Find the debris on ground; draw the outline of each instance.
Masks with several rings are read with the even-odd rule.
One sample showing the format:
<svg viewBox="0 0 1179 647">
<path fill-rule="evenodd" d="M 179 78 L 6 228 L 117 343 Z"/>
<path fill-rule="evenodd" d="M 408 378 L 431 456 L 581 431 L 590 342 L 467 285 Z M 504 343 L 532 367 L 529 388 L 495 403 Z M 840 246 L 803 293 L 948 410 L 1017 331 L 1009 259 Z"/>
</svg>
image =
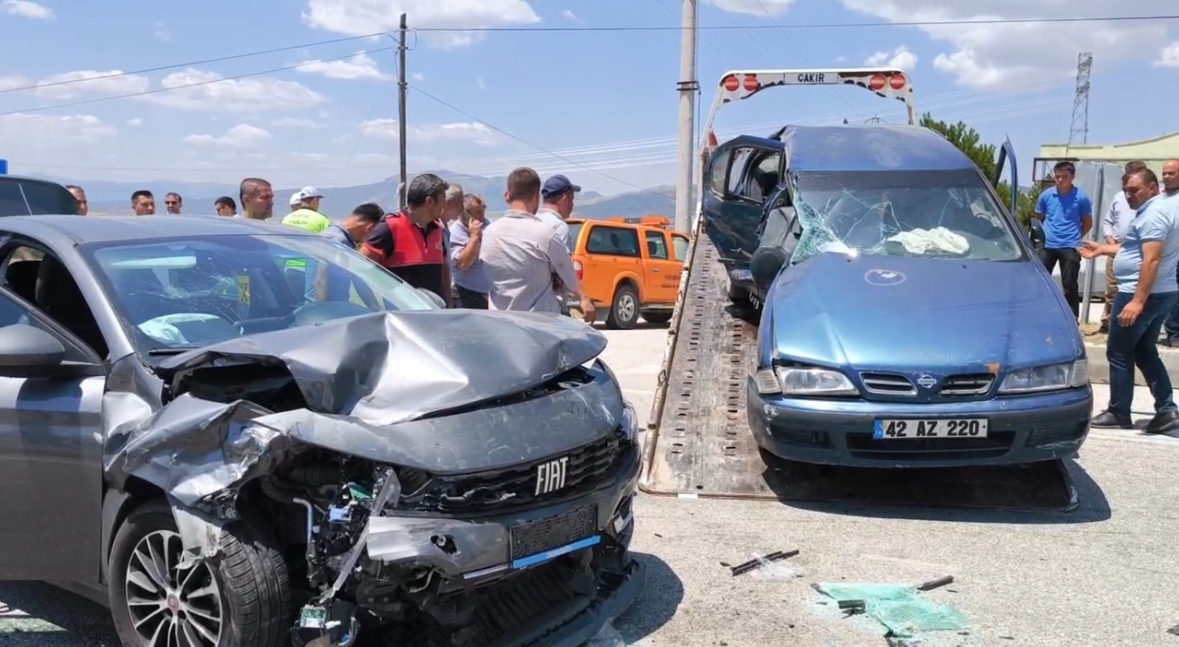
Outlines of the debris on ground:
<svg viewBox="0 0 1179 647">
<path fill-rule="evenodd" d="M 969 621 L 963 613 L 952 607 L 927 600 L 920 595 L 919 588 L 927 586 L 934 588 L 948 584 L 945 577 L 917 586 L 898 584 L 860 584 L 830 583 L 812 584 L 816 591 L 837 601 L 847 616 L 864 614 L 872 618 L 885 627 L 890 638 L 908 640 L 908 645 L 916 645 L 912 640 L 916 635 L 926 632 L 949 631 L 961 631 L 967 628 Z"/>
<path fill-rule="evenodd" d="M 947 585 L 953 583 L 954 579 L 953 576 L 947 576 L 923 583 L 916 587 L 918 591 L 927 592 Z"/>
<path fill-rule="evenodd" d="M 722 565 L 729 567 L 733 577 L 753 571 L 765 571 L 767 567 L 775 567 L 769 571 L 774 571 L 777 576 L 766 577 L 764 572 L 753 574 L 756 579 L 788 579 L 801 576 L 801 570 L 779 563 L 783 560 L 799 555 L 800 550 L 792 550 L 788 551 L 777 551 L 767 554 L 754 554 L 750 560 L 730 567 L 722 561 Z"/>
<path fill-rule="evenodd" d="M 1177 625 L 1167 630 L 1167 634 L 1168 633 L 1172 635 L 1179 636 L 1179 625 Z"/>
</svg>

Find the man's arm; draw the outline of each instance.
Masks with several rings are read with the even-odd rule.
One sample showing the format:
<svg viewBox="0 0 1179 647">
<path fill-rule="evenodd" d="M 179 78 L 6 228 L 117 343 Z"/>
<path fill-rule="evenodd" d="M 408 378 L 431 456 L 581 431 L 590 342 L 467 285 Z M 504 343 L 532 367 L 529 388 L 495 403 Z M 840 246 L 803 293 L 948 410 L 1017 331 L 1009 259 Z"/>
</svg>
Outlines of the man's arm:
<svg viewBox="0 0 1179 647">
<path fill-rule="evenodd" d="M 1139 273 L 1138 284 L 1133 300 L 1140 304 L 1144 303 L 1151 292 L 1158 276 L 1164 247 L 1168 237 L 1169 231 L 1175 224 L 1173 215 L 1156 206 L 1141 222 L 1138 226 L 1138 233 L 1142 242 L 1141 246 L 1142 262 Z"/>
<path fill-rule="evenodd" d="M 1040 194 L 1038 198 L 1034 214 L 1034 216 L 1042 222 L 1044 222 L 1046 210 L 1046 191 Z"/>
<path fill-rule="evenodd" d="M 1091 230 L 1093 224 L 1092 209 L 1092 205 L 1091 201 L 1087 195 L 1081 195 L 1079 202 L 1079 207 L 1081 218 L 1082 238 L 1086 237 Z"/>
<path fill-rule="evenodd" d="M 1116 197 L 1111 202 L 1109 207 L 1102 216 L 1101 225 L 1101 230 L 1104 235 L 1104 239 L 1107 244 L 1117 242 L 1114 232 L 1116 231 L 1116 222 L 1115 217 L 1119 205 Z"/>
<path fill-rule="evenodd" d="M 481 246 L 482 234 L 482 229 L 477 227 L 470 230 L 470 234 L 465 237 L 460 231 L 458 236 L 454 230 L 451 235 L 450 256 L 459 270 L 467 271 L 478 261 Z"/>
<path fill-rule="evenodd" d="M 588 295 L 583 291 L 573 266 L 572 257 L 568 247 L 560 236 L 555 231 L 548 242 L 548 255 L 551 271 L 569 293 L 573 294 L 580 301 L 580 307 L 587 322 L 592 322 L 596 317 L 596 309 Z"/>
<path fill-rule="evenodd" d="M 380 263 L 394 253 L 395 245 L 395 239 L 386 221 L 382 220 L 373 230 L 359 250 L 362 255 L 376 262 Z"/>
</svg>

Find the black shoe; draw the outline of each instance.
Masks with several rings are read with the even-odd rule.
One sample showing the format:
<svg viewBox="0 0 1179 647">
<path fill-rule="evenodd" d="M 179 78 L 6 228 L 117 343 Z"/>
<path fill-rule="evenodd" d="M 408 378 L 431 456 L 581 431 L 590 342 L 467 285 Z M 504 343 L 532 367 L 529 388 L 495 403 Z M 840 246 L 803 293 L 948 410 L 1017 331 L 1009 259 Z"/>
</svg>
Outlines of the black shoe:
<svg viewBox="0 0 1179 647">
<path fill-rule="evenodd" d="M 1150 420 L 1145 429 L 1145 433 L 1154 434 L 1164 434 L 1179 429 L 1179 411 L 1173 410 L 1169 410 L 1158 413 Z"/>
<path fill-rule="evenodd" d="M 1109 428 L 1132 429 L 1133 423 L 1131 418 L 1119 416 L 1107 410 L 1092 418 L 1091 422 L 1091 426 L 1095 428 Z"/>
</svg>

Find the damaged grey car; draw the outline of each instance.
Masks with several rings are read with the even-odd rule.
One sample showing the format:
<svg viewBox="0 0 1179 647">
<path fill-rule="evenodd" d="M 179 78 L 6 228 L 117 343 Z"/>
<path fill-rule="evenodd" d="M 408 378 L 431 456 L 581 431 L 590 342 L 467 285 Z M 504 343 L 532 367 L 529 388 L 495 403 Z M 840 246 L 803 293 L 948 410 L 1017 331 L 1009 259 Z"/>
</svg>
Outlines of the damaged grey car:
<svg viewBox="0 0 1179 647">
<path fill-rule="evenodd" d="M 292 227 L 233 219 L 22 216 L 0 219 L 0 390 L 5 402 L 0 430 L 1 578 L 49 580 L 107 603 L 125 647 L 276 647 L 280 645 L 569 646 L 584 644 L 636 598 L 643 584 L 642 566 L 628 553 L 639 464 L 635 415 L 600 356 L 606 339 L 580 322 L 542 315 L 437 309 L 434 298 L 414 289 L 353 251 Z"/>
</svg>

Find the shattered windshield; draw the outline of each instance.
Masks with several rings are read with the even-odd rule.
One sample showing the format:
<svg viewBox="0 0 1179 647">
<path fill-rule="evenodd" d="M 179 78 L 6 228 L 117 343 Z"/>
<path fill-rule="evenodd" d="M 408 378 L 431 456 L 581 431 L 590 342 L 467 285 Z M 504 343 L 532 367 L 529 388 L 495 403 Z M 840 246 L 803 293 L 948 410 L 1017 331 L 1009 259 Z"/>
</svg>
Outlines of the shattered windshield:
<svg viewBox="0 0 1179 647">
<path fill-rule="evenodd" d="M 973 170 L 947 171 L 892 171 L 805 173 L 795 174 L 795 206 L 803 232 L 790 262 L 798 263 L 825 250 L 876 256 L 898 256 L 987 261 L 1011 261 L 1023 258 L 1023 249 L 984 180 Z"/>
<path fill-rule="evenodd" d="M 325 238 L 276 235 L 221 235 L 202 238 L 179 238 L 147 243 L 81 246 L 81 250 L 102 284 L 113 306 L 137 347 L 155 355 L 202 346 L 242 335 L 273 331 L 372 312 L 433 309 L 433 305 L 423 294 L 355 252 Z"/>
</svg>

